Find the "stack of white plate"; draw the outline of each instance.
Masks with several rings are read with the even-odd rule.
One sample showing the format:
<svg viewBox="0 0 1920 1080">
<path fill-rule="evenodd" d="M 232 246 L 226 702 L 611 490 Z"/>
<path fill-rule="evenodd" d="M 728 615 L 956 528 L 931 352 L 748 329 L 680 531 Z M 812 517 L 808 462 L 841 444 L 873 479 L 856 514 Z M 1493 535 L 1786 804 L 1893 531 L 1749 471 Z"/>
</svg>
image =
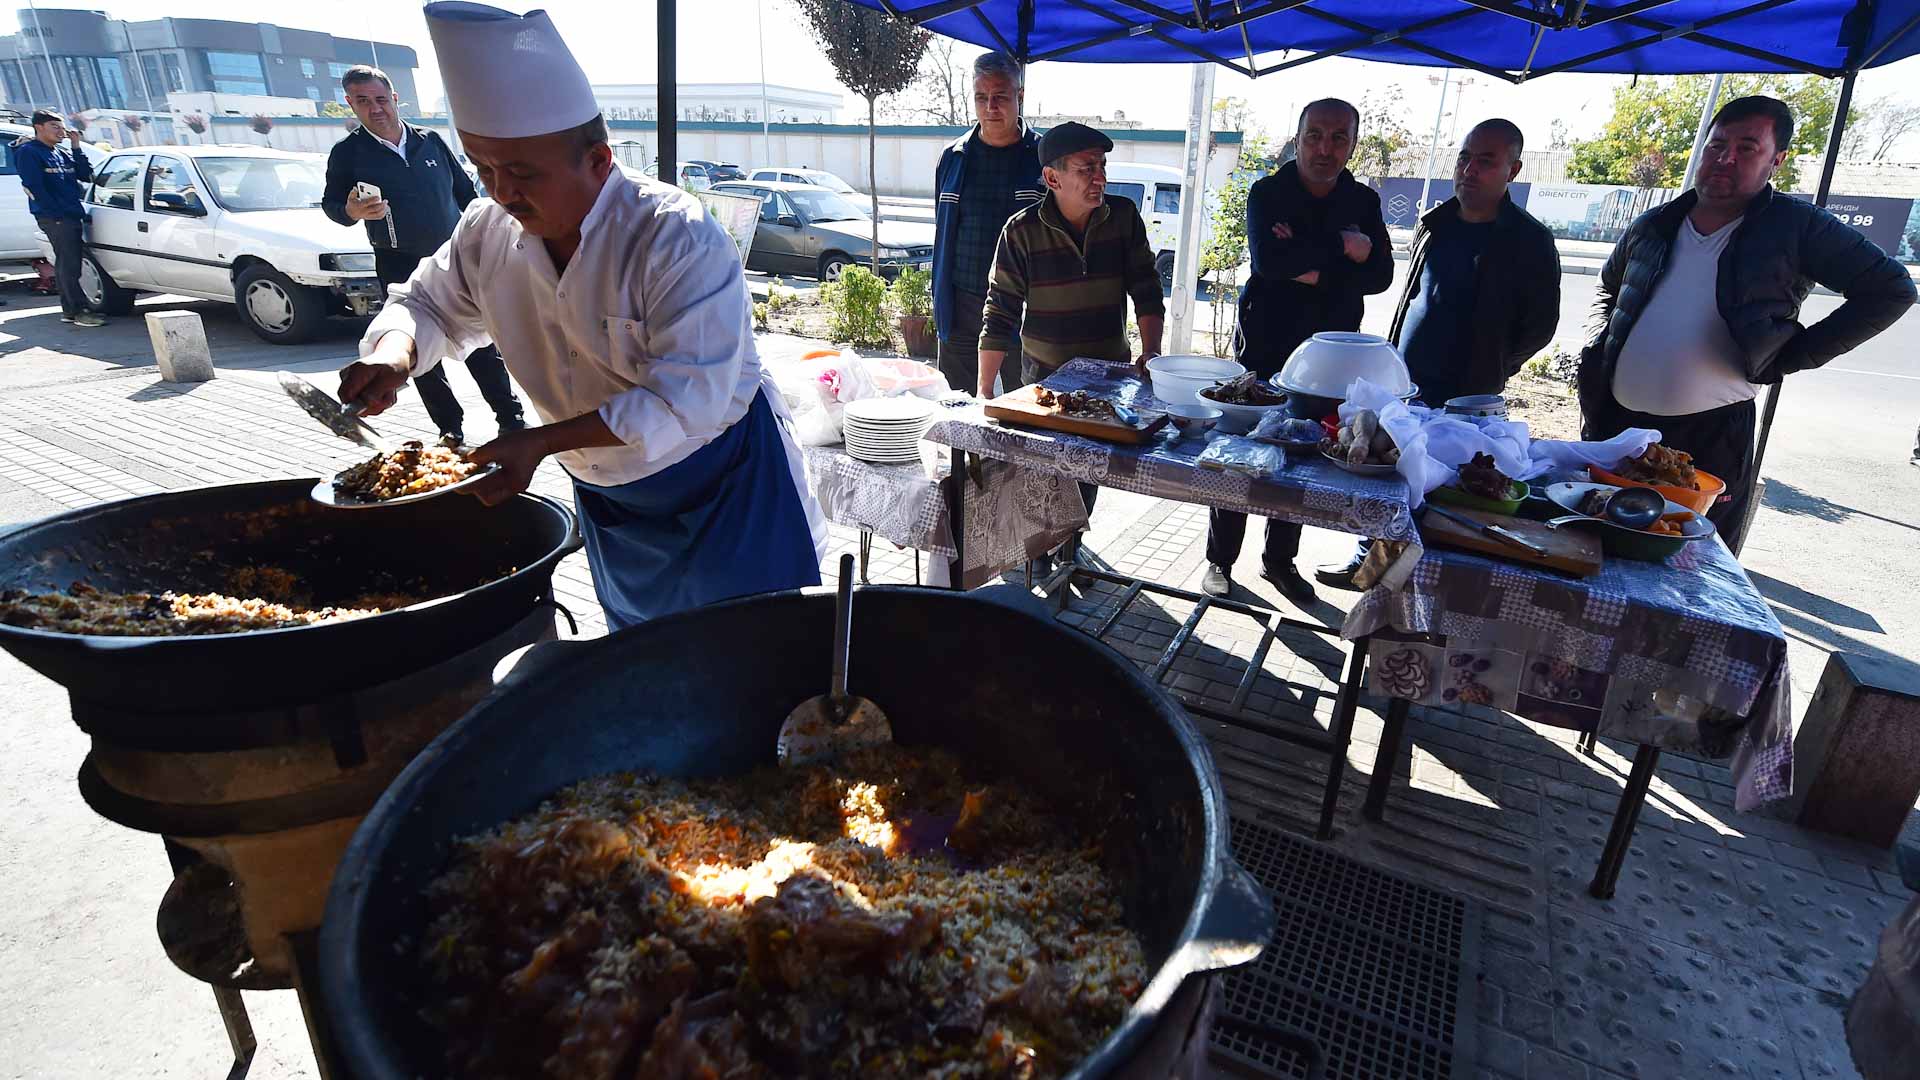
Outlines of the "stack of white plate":
<svg viewBox="0 0 1920 1080">
<path fill-rule="evenodd" d="M 843 414 L 843 436 L 849 455 L 857 459 L 878 464 L 901 464 L 918 462 L 920 458 L 920 443 L 936 408 L 932 402 L 913 396 L 862 399 L 846 404 Z"/>
</svg>

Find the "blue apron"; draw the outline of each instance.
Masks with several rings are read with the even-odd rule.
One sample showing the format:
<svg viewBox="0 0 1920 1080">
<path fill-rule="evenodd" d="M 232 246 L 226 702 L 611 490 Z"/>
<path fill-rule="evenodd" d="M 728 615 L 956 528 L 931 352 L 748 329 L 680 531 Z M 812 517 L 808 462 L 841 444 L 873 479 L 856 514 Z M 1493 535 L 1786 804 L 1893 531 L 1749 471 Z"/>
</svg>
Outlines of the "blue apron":
<svg viewBox="0 0 1920 1080">
<path fill-rule="evenodd" d="M 735 597 L 820 584 L 819 566 L 807 517 L 789 465 L 777 419 L 762 393 L 756 395 L 747 413 L 712 442 L 684 460 L 656 474 L 610 488 L 574 481 L 579 520 L 594 584 L 611 632 L 655 617 Z"/>
</svg>

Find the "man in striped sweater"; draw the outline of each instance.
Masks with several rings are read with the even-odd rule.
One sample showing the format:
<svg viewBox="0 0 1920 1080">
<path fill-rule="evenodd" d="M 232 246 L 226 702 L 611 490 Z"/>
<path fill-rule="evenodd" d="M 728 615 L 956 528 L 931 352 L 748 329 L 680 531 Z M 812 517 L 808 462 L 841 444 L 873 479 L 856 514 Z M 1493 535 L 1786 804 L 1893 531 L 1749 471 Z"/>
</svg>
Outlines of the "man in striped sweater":
<svg viewBox="0 0 1920 1080">
<path fill-rule="evenodd" d="M 1105 199 L 1105 160 L 1114 143 L 1105 135 L 1084 125 L 1068 121 L 1049 130 L 1040 138 L 1039 151 L 1047 193 L 1041 202 L 1017 212 L 1004 227 L 995 252 L 979 344 L 979 394 L 988 398 L 1007 353 L 1017 340 L 1022 347 L 1022 382 L 1037 383 L 1076 356 L 1143 365 L 1160 351 L 1164 305 L 1143 218 L 1130 199 Z M 1140 356 L 1133 357 L 1125 334 L 1126 308 L 1130 296 L 1143 343 Z M 1097 488 L 1083 483 L 1082 492 L 1090 514 Z"/>
<path fill-rule="evenodd" d="M 1000 236 L 991 273 L 979 345 L 979 392 L 986 397 L 1015 339 L 1023 344 L 1023 382 L 1039 382 L 1073 357 L 1142 363 L 1160 353 L 1164 305 L 1143 218 L 1130 199 L 1105 199 L 1105 157 L 1114 144 L 1105 134 L 1071 121 L 1052 128 L 1039 140 L 1046 197 L 1010 218 Z M 1126 307 L 1131 296 L 1142 340 L 1142 355 L 1133 358 L 1125 333 Z"/>
</svg>

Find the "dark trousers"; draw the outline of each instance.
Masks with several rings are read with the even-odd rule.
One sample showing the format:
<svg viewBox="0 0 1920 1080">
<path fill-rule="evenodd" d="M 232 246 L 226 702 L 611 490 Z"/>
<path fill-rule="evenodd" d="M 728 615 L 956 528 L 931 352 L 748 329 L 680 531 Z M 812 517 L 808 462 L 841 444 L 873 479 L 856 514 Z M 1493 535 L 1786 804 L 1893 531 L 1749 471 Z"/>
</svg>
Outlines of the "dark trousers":
<svg viewBox="0 0 1920 1080">
<path fill-rule="evenodd" d="M 936 365 L 952 388 L 972 394 L 977 392 L 979 379 L 978 341 L 982 327 L 984 299 L 972 297 L 962 291 L 956 291 L 956 312 L 950 340 L 943 338 L 937 341 Z M 1023 356 L 1016 339 L 1015 348 L 1007 353 L 1000 372 L 1001 393 L 1010 392 L 1032 380 L 1024 377 Z"/>
<path fill-rule="evenodd" d="M 523 426 L 522 405 L 514 394 L 502 359 L 495 346 L 489 345 L 473 351 L 466 358 L 466 365 L 503 431 Z M 443 363 L 414 377 L 414 383 L 433 422 L 441 434 L 463 434 L 464 413 L 448 380 Z M 388 288 L 407 279 L 424 256 L 376 248 L 376 274 L 383 286 Z"/>
<path fill-rule="evenodd" d="M 1212 508 L 1210 512 L 1206 554 L 1208 562 L 1230 569 L 1239 557 L 1247 528 L 1248 514 Z M 1263 562 L 1267 567 L 1278 568 L 1290 564 L 1298 554 L 1302 530 L 1301 525 L 1272 519 L 1266 519 Z"/>
<path fill-rule="evenodd" d="M 1748 510 L 1755 488 L 1753 461 L 1757 411 L 1754 401 L 1736 403 L 1700 413 L 1672 416 L 1646 414 L 1627 409 L 1610 399 L 1609 415 L 1598 425 L 1597 438 L 1609 438 L 1630 426 L 1660 430 L 1662 445 L 1691 454 L 1695 465 L 1725 480 L 1726 493 L 1708 515 L 1728 547 L 1737 553 L 1743 544 Z"/>
<path fill-rule="evenodd" d="M 39 229 L 48 237 L 53 251 L 56 270 L 56 282 L 64 315 L 73 316 L 87 311 L 89 306 L 82 290 L 80 275 L 82 262 L 85 257 L 84 230 L 84 218 L 38 218 Z"/>
</svg>

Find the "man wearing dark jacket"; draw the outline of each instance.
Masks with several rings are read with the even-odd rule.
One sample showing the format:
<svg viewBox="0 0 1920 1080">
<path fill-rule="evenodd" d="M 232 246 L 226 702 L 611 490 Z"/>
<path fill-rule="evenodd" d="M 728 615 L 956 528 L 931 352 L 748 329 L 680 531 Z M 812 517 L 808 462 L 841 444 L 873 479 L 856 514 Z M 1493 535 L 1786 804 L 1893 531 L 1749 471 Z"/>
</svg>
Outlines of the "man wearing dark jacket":
<svg viewBox="0 0 1920 1080">
<path fill-rule="evenodd" d="M 1552 233 L 1511 201 L 1507 188 L 1522 166 L 1523 134 L 1512 122 L 1493 118 L 1474 127 L 1457 154 L 1453 196 L 1421 217 L 1411 244 L 1409 273 L 1389 334 L 1403 355 L 1424 403 L 1437 409 L 1454 397 L 1501 393 L 1508 379 L 1553 338 L 1559 316 L 1560 266 Z M 1364 540 L 1352 560 L 1318 568 L 1316 578 L 1326 584 L 1349 589 L 1370 545 Z"/>
<path fill-rule="evenodd" d="M 1265 379 L 1277 373 L 1295 348 L 1315 332 L 1359 330 L 1366 297 L 1389 289 L 1393 273 L 1392 252 L 1376 192 L 1356 181 L 1346 169 L 1358 136 L 1359 111 L 1341 99 L 1325 99 L 1308 104 L 1300 116 L 1295 159 L 1253 185 L 1248 195 L 1247 230 L 1253 272 L 1241 293 L 1238 362 Z M 1313 601 L 1315 592 L 1294 565 L 1302 529 L 1298 524 L 1267 520 L 1262 573 L 1291 601 L 1302 606 Z M 1231 569 L 1240 554 L 1246 528 L 1246 514 L 1211 510 L 1203 591 L 1221 598 L 1231 593 Z"/>
<path fill-rule="evenodd" d="M 1777 194 L 1769 182 L 1789 151 L 1795 119 L 1783 101 L 1754 95 L 1729 102 L 1714 116 L 1691 191 L 1635 220 L 1603 266 L 1577 378 L 1584 438 L 1605 439 L 1631 426 L 1658 429 L 1664 445 L 1690 453 L 1697 465 L 1727 482 L 1727 493 L 1709 516 L 1734 552 L 1740 551 L 1755 483 L 1753 459 L 1757 389 L 1796 371 L 1819 367 L 1892 326 L 1916 299 L 1916 288 L 1905 270 L 1857 232 L 1809 202 Z M 1809 327 L 1797 321 L 1800 307 L 1815 281 L 1845 296 L 1845 302 L 1825 319 Z"/>
<path fill-rule="evenodd" d="M 978 341 L 996 246 L 1005 222 L 1020 210 L 1040 202 L 1047 191 L 1042 175 L 1038 134 L 1022 125 L 1023 73 L 1017 61 L 1002 53 L 985 53 L 973 62 L 973 88 L 977 124 L 942 153 L 936 168 L 936 234 L 931 285 L 938 344 L 938 367 L 954 388 L 972 393 L 978 382 Z M 1018 340 L 1011 342 L 1015 362 L 1001 368 L 1001 385 L 1006 392 L 1023 385 Z"/>
<path fill-rule="evenodd" d="M 13 163 L 29 199 L 29 209 L 53 249 L 57 285 L 62 305 L 62 321 L 88 327 L 104 326 L 105 319 L 89 310 L 80 282 L 80 269 L 85 256 L 84 231 L 86 219 L 82 201 L 83 185 L 93 180 L 93 170 L 82 147 L 81 132 L 67 130 L 59 114 L 37 109 L 32 116 L 34 138 L 18 140 L 13 149 Z M 59 145 L 64 136 L 70 141 L 70 148 Z"/>
<path fill-rule="evenodd" d="M 388 77 L 378 69 L 362 65 L 348 69 L 341 82 L 361 127 L 336 144 L 330 154 L 322 206 L 329 217 L 345 227 L 364 220 L 374 250 L 376 275 L 386 288 L 407 280 L 421 260 L 432 256 L 447 241 L 466 206 L 477 196 L 473 183 L 439 135 L 401 121 Z M 490 344 L 469 354 L 466 365 L 496 417 L 500 433 L 525 429 L 522 410 L 497 349 Z M 444 365 L 436 365 L 414 379 L 423 402 L 443 441 L 453 446 L 464 442 L 464 413 L 448 381 Z M 379 189 L 379 197 L 362 199 L 354 188 L 362 182 Z"/>
</svg>

